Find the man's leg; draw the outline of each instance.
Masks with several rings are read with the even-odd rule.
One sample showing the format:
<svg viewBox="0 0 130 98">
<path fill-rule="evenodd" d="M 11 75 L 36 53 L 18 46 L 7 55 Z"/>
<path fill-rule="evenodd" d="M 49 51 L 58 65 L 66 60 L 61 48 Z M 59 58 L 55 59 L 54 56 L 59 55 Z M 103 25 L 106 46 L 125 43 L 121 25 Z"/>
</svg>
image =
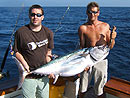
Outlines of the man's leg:
<svg viewBox="0 0 130 98">
<path fill-rule="evenodd" d="M 22 86 L 23 98 L 36 98 L 36 94 L 35 96 L 36 92 L 36 85 L 37 87 L 35 79 L 25 79 Z"/>
<path fill-rule="evenodd" d="M 84 95 L 88 88 L 88 86 L 91 81 L 93 74 L 93 67 L 92 67 L 88 70 L 90 71 L 85 71 L 81 74 L 80 83 L 80 89 L 79 98 L 83 98 Z"/>
<path fill-rule="evenodd" d="M 38 84 L 37 91 L 37 98 L 49 98 L 49 79 L 46 75 L 46 77 L 42 77 L 41 79 L 37 79 L 37 86 Z"/>
<path fill-rule="evenodd" d="M 64 91 L 63 98 L 76 98 L 76 87 L 75 83 L 71 81 L 67 81 L 65 87 Z"/>
<path fill-rule="evenodd" d="M 108 65 L 108 61 L 106 60 L 104 60 L 98 63 L 99 64 L 94 65 L 94 73 L 95 71 L 94 77 L 95 83 L 94 84 L 95 94 L 99 96 L 99 98 L 103 98 L 101 97 L 105 95 L 101 95 L 103 94 L 103 90 L 105 83 L 106 85 L 107 79 L 107 73 Z"/>
<path fill-rule="evenodd" d="M 104 92 L 102 95 L 98 96 L 98 98 L 106 98 L 106 94 Z"/>
<path fill-rule="evenodd" d="M 80 79 L 78 75 L 75 75 L 77 76 L 67 78 L 66 85 L 65 86 L 63 98 L 77 98 L 79 89 L 79 83 Z"/>
</svg>

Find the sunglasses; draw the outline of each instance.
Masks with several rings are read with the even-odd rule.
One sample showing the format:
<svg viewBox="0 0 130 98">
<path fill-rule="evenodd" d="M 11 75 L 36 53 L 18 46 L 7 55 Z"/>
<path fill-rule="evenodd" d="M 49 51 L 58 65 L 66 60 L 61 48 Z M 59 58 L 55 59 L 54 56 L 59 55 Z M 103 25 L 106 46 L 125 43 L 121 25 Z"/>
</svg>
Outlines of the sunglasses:
<svg viewBox="0 0 130 98">
<path fill-rule="evenodd" d="M 41 17 L 43 15 L 41 14 L 37 13 L 39 14 L 31 13 L 31 15 L 33 18 L 36 14 L 37 17 Z"/>
<path fill-rule="evenodd" d="M 88 11 L 89 14 L 94 14 L 98 13 L 98 11 Z"/>
</svg>

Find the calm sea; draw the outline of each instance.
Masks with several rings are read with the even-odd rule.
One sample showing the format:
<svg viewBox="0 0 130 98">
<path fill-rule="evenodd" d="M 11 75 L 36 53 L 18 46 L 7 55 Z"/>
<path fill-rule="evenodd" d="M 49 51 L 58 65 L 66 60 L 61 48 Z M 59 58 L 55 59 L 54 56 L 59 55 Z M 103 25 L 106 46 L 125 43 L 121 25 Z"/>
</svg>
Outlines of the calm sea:
<svg viewBox="0 0 130 98">
<path fill-rule="evenodd" d="M 113 76 L 124 79 L 130 81 L 130 30 L 130 8 L 126 7 L 101 7 L 101 10 L 99 20 L 109 23 L 112 27 L 114 24 L 117 28 L 117 32 L 118 34 L 116 39 L 116 43 L 115 47 L 111 50 L 109 57 L 108 55 L 109 64 L 109 68 L 108 73 L 109 71 L 109 77 Z M 46 27 L 50 28 L 54 32 L 55 49 L 54 47 L 53 53 L 62 56 L 66 54 L 76 50 L 79 44 L 78 33 L 77 31 L 79 26 L 85 22 L 87 18 L 86 13 L 86 8 L 84 7 L 70 7 L 70 9 L 66 14 L 65 12 L 67 9 L 67 7 L 46 7 L 44 8 L 45 12 L 45 17 L 43 23 Z M 18 20 L 17 29 L 22 26 L 29 23 L 28 14 L 28 8 L 23 8 L 23 12 L 20 14 L 20 12 L 21 8 L 17 8 L 1 7 L 0 10 L 0 66 L 3 59 L 6 50 L 9 43 L 10 38 L 16 23 L 18 15 L 21 14 Z M 18 77 L 18 71 L 14 61 L 12 59 L 10 55 L 9 53 L 3 72 L 9 71 L 10 75 L 11 76 L 7 78 L 3 78 L 0 82 L 9 79 L 16 77 Z M 59 30 L 55 33 L 57 26 Z M 59 25 L 60 23 L 60 27 L 58 27 Z"/>
</svg>

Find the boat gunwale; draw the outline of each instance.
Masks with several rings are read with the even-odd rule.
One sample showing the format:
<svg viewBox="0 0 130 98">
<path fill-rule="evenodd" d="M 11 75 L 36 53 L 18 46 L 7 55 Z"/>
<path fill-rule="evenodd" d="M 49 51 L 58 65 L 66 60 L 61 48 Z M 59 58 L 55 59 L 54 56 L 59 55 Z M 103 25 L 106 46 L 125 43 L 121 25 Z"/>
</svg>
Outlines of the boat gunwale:
<svg viewBox="0 0 130 98">
<path fill-rule="evenodd" d="M 118 97 L 123 98 L 130 98 L 130 87 L 129 89 L 130 85 L 130 82 L 126 80 L 117 78 L 115 77 L 111 77 L 111 78 L 106 84 L 104 88 L 105 93 L 111 94 Z M 124 87 L 124 85 L 128 88 L 123 89 L 120 89 Z M 113 83 L 117 82 L 116 83 L 116 84 Z M 117 85 L 115 86 L 114 86 L 112 85 Z M 120 86 L 116 86 L 118 85 Z M 127 86 L 128 84 L 128 87 Z"/>
</svg>

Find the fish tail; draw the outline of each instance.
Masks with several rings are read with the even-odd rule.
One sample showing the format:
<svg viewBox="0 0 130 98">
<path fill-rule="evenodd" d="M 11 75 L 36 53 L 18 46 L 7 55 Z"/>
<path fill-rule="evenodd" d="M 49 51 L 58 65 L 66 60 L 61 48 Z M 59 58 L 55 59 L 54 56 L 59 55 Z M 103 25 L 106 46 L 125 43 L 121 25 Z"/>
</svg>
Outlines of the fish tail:
<svg viewBox="0 0 130 98">
<path fill-rule="evenodd" d="M 25 78 L 29 73 L 27 72 L 21 63 L 16 57 L 12 56 L 12 57 L 14 60 L 18 68 L 19 72 L 19 81 L 18 85 L 17 90 L 21 88 Z"/>
<path fill-rule="evenodd" d="M 18 90 L 21 88 L 25 78 L 28 74 L 28 72 L 26 71 L 22 73 L 19 78 L 19 81 L 17 89 Z"/>
</svg>

